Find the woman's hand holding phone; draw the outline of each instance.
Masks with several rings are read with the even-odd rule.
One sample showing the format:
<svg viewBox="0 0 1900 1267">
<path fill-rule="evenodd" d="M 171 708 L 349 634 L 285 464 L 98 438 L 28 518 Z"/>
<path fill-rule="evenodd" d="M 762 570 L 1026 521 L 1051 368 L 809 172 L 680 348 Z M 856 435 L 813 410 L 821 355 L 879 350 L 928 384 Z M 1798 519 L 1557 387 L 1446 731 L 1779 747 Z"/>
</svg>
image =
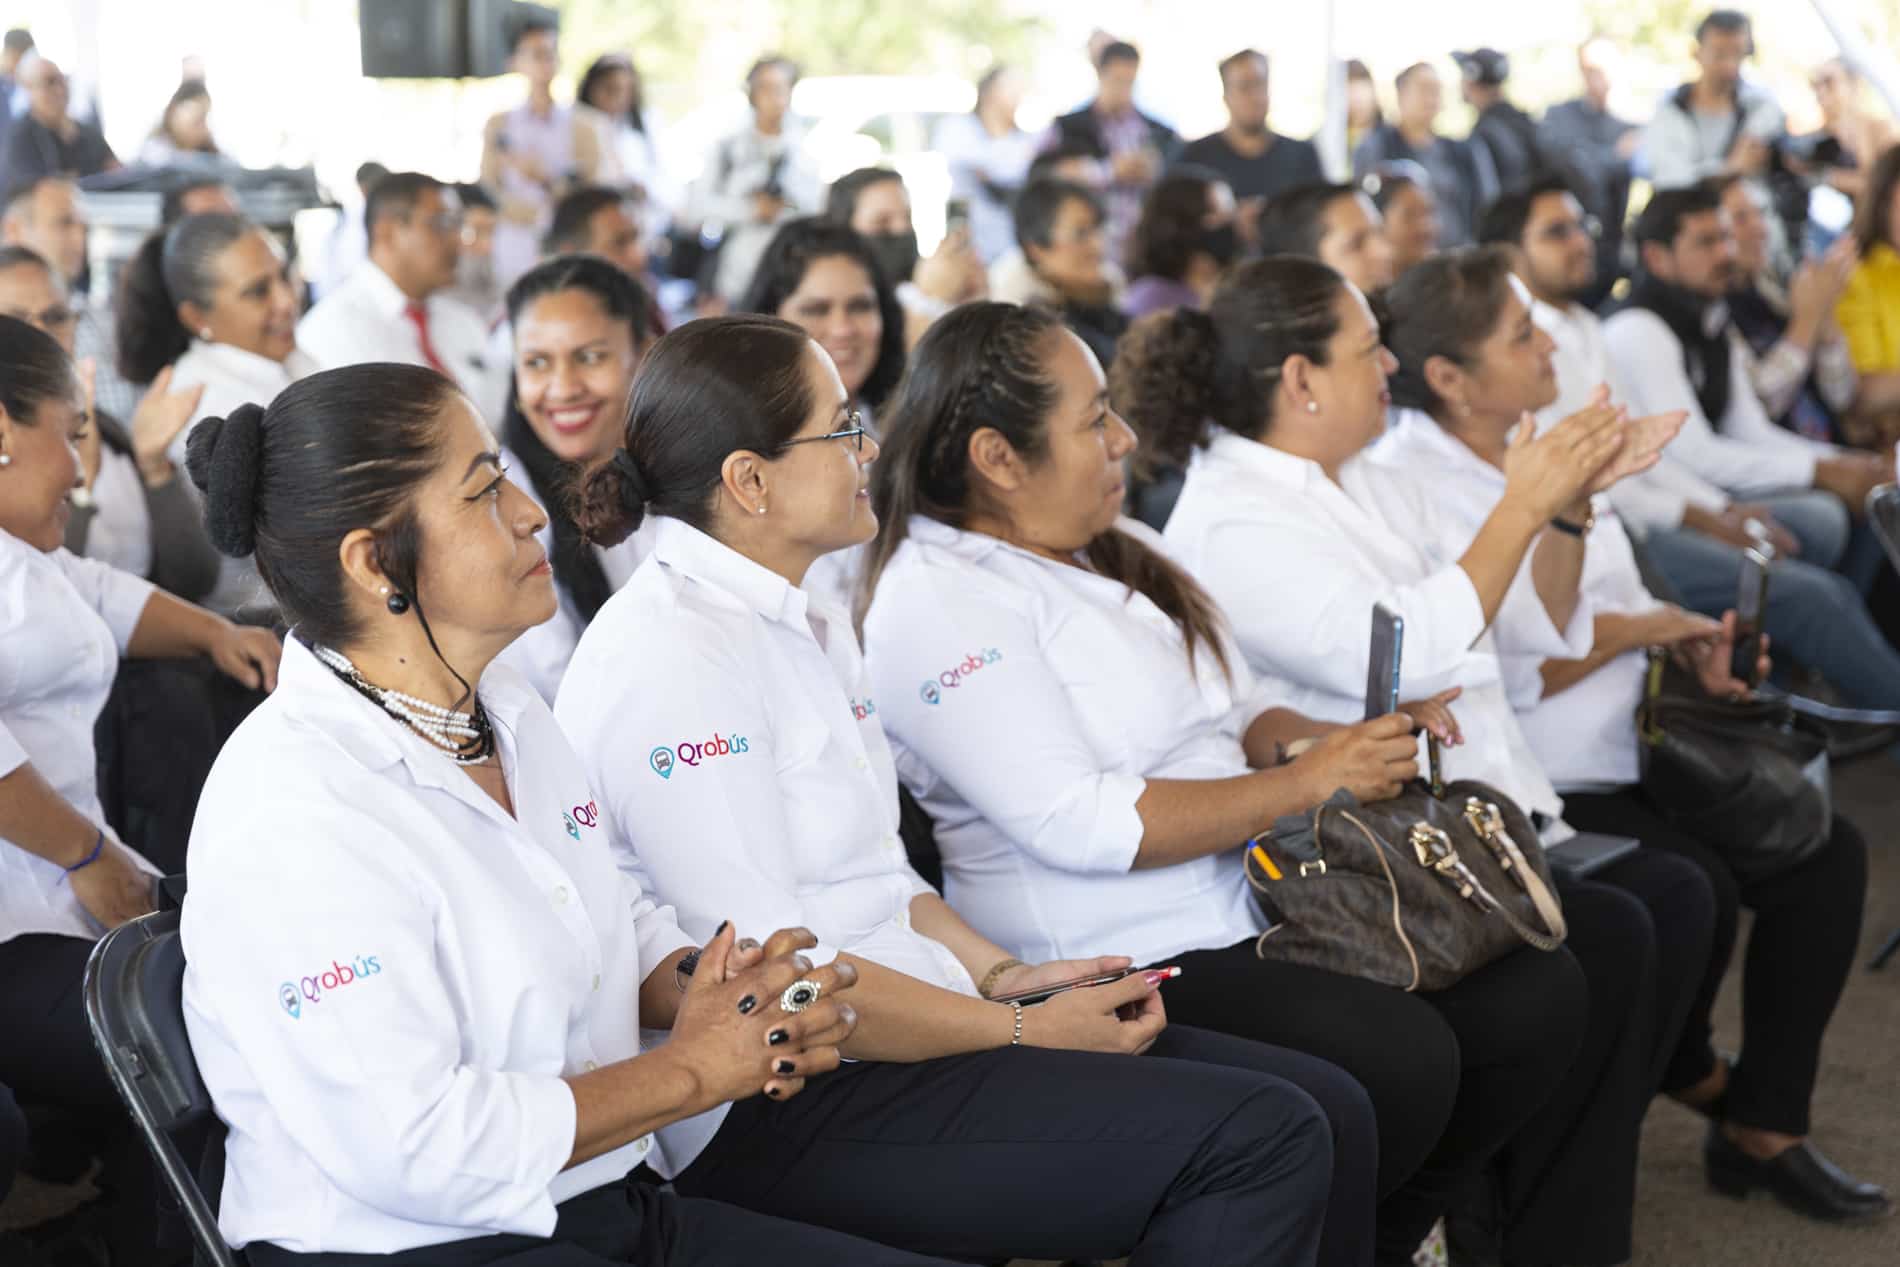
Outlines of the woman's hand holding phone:
<svg viewBox="0 0 1900 1267">
<path fill-rule="evenodd" d="M 1416 727 L 1413 717 L 1400 712 L 1329 732 L 1293 761 L 1291 768 L 1305 778 L 1303 805 L 1309 806 L 1323 803 L 1342 787 L 1364 802 L 1375 802 L 1396 796 L 1406 782 L 1418 777 Z"/>
<path fill-rule="evenodd" d="M 1160 983 L 1168 977 L 1166 970 L 1158 969 L 1143 973 L 1135 973 L 1111 984 L 1070 990 L 1022 1013 L 1022 1042 L 1026 1045 L 1058 1049 L 1134 1054 L 1146 1051 L 1167 1025 L 1159 990 Z"/>
<path fill-rule="evenodd" d="M 1080 980 L 1124 971 L 1132 966 L 1133 960 L 1126 956 L 1104 956 L 1093 958 L 1058 960 L 1032 965 L 1019 965 L 997 976 L 990 986 L 987 997 L 1002 1002 L 1010 1001 L 1012 996 L 1030 1002 L 1025 996 L 1042 989 Z"/>
</svg>

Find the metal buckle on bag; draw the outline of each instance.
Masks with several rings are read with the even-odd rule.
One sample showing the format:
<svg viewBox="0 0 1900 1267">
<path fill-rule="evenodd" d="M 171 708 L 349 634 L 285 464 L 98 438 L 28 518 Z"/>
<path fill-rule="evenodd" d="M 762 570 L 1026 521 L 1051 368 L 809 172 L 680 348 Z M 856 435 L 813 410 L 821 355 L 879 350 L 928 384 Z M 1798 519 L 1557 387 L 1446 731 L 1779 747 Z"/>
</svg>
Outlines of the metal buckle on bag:
<svg viewBox="0 0 1900 1267">
<path fill-rule="evenodd" d="M 1496 804 L 1482 801 L 1474 796 L 1468 797 L 1464 809 L 1464 817 L 1473 830 L 1491 850 L 1504 870 L 1508 872 L 1514 869 L 1515 864 L 1502 839 L 1506 829 L 1500 809 Z"/>
<path fill-rule="evenodd" d="M 1422 821 L 1414 823 L 1409 832 L 1408 839 L 1421 866 L 1436 873 L 1456 888 L 1460 896 L 1485 910 L 1491 909 L 1475 878 L 1459 858 L 1450 836 L 1441 829 Z"/>
</svg>

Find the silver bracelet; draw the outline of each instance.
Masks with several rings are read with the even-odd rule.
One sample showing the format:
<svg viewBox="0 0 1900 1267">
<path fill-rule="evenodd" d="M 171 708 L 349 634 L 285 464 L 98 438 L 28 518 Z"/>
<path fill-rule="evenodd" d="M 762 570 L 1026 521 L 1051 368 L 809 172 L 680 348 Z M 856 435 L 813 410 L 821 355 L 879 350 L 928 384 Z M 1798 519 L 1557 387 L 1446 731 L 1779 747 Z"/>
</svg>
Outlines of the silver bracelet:
<svg viewBox="0 0 1900 1267">
<path fill-rule="evenodd" d="M 1023 1020 L 1023 1005 L 1019 1002 L 1012 1001 L 1008 1004 L 1014 1009 L 1012 1046 L 1020 1046 L 1022 1042 Z"/>
</svg>

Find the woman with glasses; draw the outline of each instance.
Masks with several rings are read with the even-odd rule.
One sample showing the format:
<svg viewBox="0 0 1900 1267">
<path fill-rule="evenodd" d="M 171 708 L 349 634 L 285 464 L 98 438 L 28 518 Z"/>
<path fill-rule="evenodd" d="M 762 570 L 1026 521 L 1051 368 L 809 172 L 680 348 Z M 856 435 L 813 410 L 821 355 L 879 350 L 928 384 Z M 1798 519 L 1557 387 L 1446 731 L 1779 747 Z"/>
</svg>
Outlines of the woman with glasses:
<svg viewBox="0 0 1900 1267">
<path fill-rule="evenodd" d="M 539 535 L 552 567 L 560 607 L 551 619 L 522 633 L 498 658 L 522 674 L 551 706 L 579 637 L 609 597 L 628 580 L 648 549 L 647 536 L 635 536 L 609 549 L 586 540 L 575 517 L 573 497 L 589 469 L 606 460 L 618 446 L 629 394 L 652 337 L 649 297 L 637 281 L 599 256 L 576 254 L 549 259 L 522 276 L 509 291 L 507 305 L 514 344 L 512 383 L 501 431 L 504 464 L 514 481 L 542 507 L 548 522 Z"/>
<path fill-rule="evenodd" d="M 131 384 L 154 384 L 169 366 L 171 389 L 202 388 L 189 422 L 170 439 L 165 455 L 172 467 L 183 469 L 187 436 L 198 422 L 254 400 L 266 401 L 317 366 L 297 346 L 298 303 L 282 248 L 267 230 L 240 216 L 212 213 L 189 216 L 147 238 L 120 278 L 116 328 L 120 373 Z M 226 614 L 267 612 L 270 604 L 249 561 L 225 558 L 205 605 Z"/>
<path fill-rule="evenodd" d="M 144 578 L 189 602 L 208 594 L 219 575 L 219 558 L 205 531 L 198 504 L 168 453 L 172 441 L 193 416 L 203 387 L 171 391 L 169 371 L 162 371 L 129 420 L 115 419 L 94 407 L 92 427 L 80 446 L 82 484 L 73 494 L 64 544 L 70 551 Z M 40 256 L 25 247 L 0 247 L 0 313 L 24 321 L 51 336 L 68 356 L 74 355 L 77 317 L 63 282 Z"/>
<path fill-rule="evenodd" d="M 1099 193 L 1066 180 L 1035 179 L 1017 196 L 1015 216 L 1017 240 L 1023 254 L 992 269 L 991 295 L 1000 301 L 1043 307 L 1059 314 L 1105 368 L 1112 363 L 1116 342 L 1130 324 L 1120 305 L 1126 275 L 1108 256 L 1106 210 Z"/>
<path fill-rule="evenodd" d="M 848 613 L 800 587 L 813 559 L 869 541 L 877 527 L 865 486 L 879 449 L 855 421 L 842 379 L 821 346 L 790 322 L 750 315 L 691 322 L 657 342 L 634 389 L 622 449 L 585 484 L 583 521 L 591 537 L 611 542 L 655 519 L 653 552 L 582 637 L 555 709 L 600 800 L 588 813 L 695 938 L 729 919 L 741 930 L 801 926 L 817 938 L 811 959 L 851 968 L 857 1029 L 840 1050 L 857 1062 L 813 1083 L 795 1104 L 754 1100 L 734 1107 L 707 1150 L 675 1177 L 675 1187 L 932 1253 L 974 1260 L 1124 1257 L 1151 1263 L 1313 1263 L 1322 1232 L 1357 1235 L 1370 1209 L 1371 1113 L 1355 1083 L 1322 1062 L 1166 1026 L 1157 971 L 1069 991 L 1032 1007 L 1002 996 L 1130 967 L 1115 955 L 1026 965 L 964 923 L 911 869 L 900 837 L 896 772 Z"/>
</svg>

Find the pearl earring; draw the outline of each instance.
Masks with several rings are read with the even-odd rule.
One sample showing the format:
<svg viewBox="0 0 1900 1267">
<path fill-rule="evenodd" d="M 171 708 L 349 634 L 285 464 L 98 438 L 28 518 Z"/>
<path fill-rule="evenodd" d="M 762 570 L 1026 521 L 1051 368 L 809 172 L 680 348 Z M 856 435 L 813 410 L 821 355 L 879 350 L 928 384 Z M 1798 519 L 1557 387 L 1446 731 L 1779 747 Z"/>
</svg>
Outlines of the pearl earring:
<svg viewBox="0 0 1900 1267">
<path fill-rule="evenodd" d="M 1305 409 L 1310 414 L 1315 414 L 1319 411 L 1319 407 L 1316 401 L 1308 400 L 1305 404 Z"/>
<path fill-rule="evenodd" d="M 0 453 L 0 467 L 5 467 L 10 466 L 12 462 L 12 458 L 10 454 Z"/>
<path fill-rule="evenodd" d="M 767 509 L 765 505 L 761 504 L 758 508 L 758 512 L 761 516 L 767 513 Z"/>
<path fill-rule="evenodd" d="M 210 327 L 206 326 L 199 329 L 198 334 L 201 340 L 206 341 L 211 341 L 213 337 L 213 333 Z"/>
</svg>

